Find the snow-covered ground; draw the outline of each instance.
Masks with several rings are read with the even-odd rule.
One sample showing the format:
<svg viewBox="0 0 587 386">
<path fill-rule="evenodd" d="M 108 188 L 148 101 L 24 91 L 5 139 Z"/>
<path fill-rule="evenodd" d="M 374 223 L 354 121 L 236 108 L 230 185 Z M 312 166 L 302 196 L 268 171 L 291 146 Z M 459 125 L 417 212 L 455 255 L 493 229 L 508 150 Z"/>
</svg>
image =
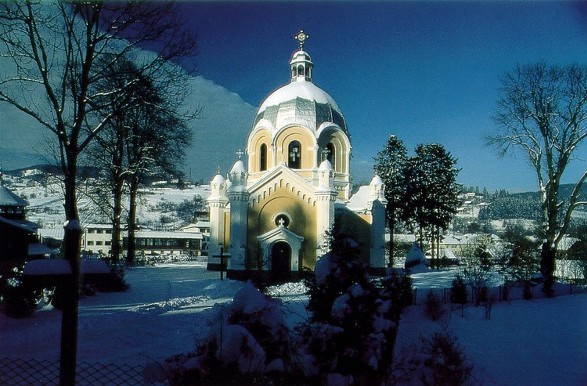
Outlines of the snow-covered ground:
<svg viewBox="0 0 587 386">
<path fill-rule="evenodd" d="M 462 317 L 460 309 L 448 314 L 441 322 L 432 322 L 425 317 L 421 305 L 408 307 L 401 321 L 396 351 L 400 355 L 419 343 L 421 337 L 428 337 L 435 331 L 446 330 L 458 337 L 468 359 L 474 366 L 474 379 L 480 385 L 587 385 L 587 293 L 528 301 L 520 300 L 494 304 L 490 320 L 486 320 L 484 307 L 467 307 Z M 194 263 L 180 263 L 128 269 L 127 280 L 132 287 L 125 293 L 99 293 L 95 296 L 82 299 L 80 303 L 78 361 L 83 362 L 140 365 L 163 360 L 172 355 L 191 351 L 207 331 L 212 314 L 211 305 L 230 301 L 237 290 L 243 287 L 243 283 L 227 280 L 221 281 L 217 272 L 210 272 Z M 0 314 L 0 353 L 11 358 L 58 359 L 61 313 L 47 305 L 29 319 L 12 319 Z M 281 298 L 284 304 L 284 313 L 291 326 L 306 319 L 304 287 L 297 283 L 271 288 L 272 295 Z M 420 273 L 414 280 L 420 291 L 433 287 L 442 282 L 440 273 Z"/>
</svg>

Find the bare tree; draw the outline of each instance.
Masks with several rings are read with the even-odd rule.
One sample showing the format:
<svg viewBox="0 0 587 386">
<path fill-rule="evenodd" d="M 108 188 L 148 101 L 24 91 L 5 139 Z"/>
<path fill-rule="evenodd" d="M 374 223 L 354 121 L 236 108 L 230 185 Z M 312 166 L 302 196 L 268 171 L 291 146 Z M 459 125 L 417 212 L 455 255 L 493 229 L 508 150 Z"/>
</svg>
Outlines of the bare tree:
<svg viewBox="0 0 587 386">
<path fill-rule="evenodd" d="M 535 170 L 540 191 L 542 230 L 544 239 L 541 247 L 540 268 L 544 281 L 543 291 L 550 295 L 554 281 L 555 260 L 558 244 L 568 229 L 573 211 L 579 206 L 587 204 L 580 196 L 581 189 L 587 177 L 587 169 L 583 172 L 575 184 L 569 199 L 564 199 L 560 194 L 561 182 L 568 168 L 577 158 L 579 150 L 587 137 L 587 66 L 571 65 L 563 67 L 551 66 L 541 63 L 532 65 L 519 66 L 513 71 L 505 74 L 501 81 L 500 95 L 494 119 L 501 131 L 487 138 L 488 144 L 496 147 L 503 156 L 511 150 L 520 151 Z"/>
<path fill-rule="evenodd" d="M 128 132 L 125 141 L 125 154 L 128 171 L 126 181 L 129 187 L 128 237 L 127 254 L 127 263 L 134 263 L 135 253 L 136 207 L 138 190 L 141 182 L 144 178 L 158 173 L 173 177 L 181 176 L 179 165 L 191 140 L 191 133 L 186 124 L 187 116 L 178 114 L 177 107 L 177 99 L 170 96 L 166 89 L 156 86 L 151 79 L 146 78 L 141 81 L 141 86 L 137 91 L 144 96 L 127 114 L 125 119 Z M 197 116 L 199 109 L 192 113 L 191 117 Z"/>
<path fill-rule="evenodd" d="M 194 111 L 187 115 L 180 110 L 185 98 L 186 84 L 185 73 L 180 70 L 163 74 L 154 79 L 147 74 L 142 74 L 132 61 L 119 61 L 116 66 L 110 69 L 109 74 L 104 80 L 103 88 L 107 90 L 120 88 L 135 79 L 133 84 L 124 88 L 125 98 L 120 101 L 114 101 L 110 104 L 115 111 L 103 130 L 98 135 L 88 154 L 91 162 L 102 167 L 102 177 L 91 195 L 93 200 L 102 211 L 108 215 L 112 223 L 111 262 L 118 263 L 121 252 L 122 216 L 124 208 L 123 202 L 129 185 L 134 186 L 131 182 L 138 176 L 161 170 L 165 173 L 175 175 L 180 173 L 179 162 L 183 159 L 184 149 L 190 144 L 191 133 L 185 122 L 194 117 Z M 130 189 L 130 214 L 134 221 L 136 190 Z M 110 114 L 111 110 L 106 110 L 102 114 Z M 134 227 L 130 226 L 130 233 L 134 233 Z M 131 255 L 135 255 L 131 246 Z"/>
<path fill-rule="evenodd" d="M 66 285 L 68 296 L 64 304 L 62 325 L 60 384 L 75 384 L 79 274 L 79 260 L 81 229 L 79 225 L 76 190 L 76 179 L 79 155 L 84 151 L 112 116 L 96 114 L 109 106 L 99 104 L 104 91 L 94 86 L 103 73 L 107 61 L 98 60 L 108 54 L 111 61 L 117 61 L 133 53 L 141 45 L 147 45 L 151 42 L 160 42 L 160 54 L 149 58 L 144 58 L 140 67 L 143 73 L 164 71 L 166 61 L 193 52 L 196 43 L 181 30 L 181 23 L 175 15 L 173 5 L 168 3 L 133 3 L 71 2 L 58 1 L 54 3 L 28 0 L 21 2 L 0 2 L 0 34 L 2 67 L 5 71 L 0 79 L 0 102 L 5 102 L 31 117 L 49 132 L 57 141 L 65 190 L 64 204 L 67 224 L 64 242 L 66 259 L 70 261 L 72 274 Z M 31 98 L 31 90 L 40 90 L 45 98 L 41 101 Z M 118 89 L 110 92 L 114 101 L 122 90 Z"/>
</svg>

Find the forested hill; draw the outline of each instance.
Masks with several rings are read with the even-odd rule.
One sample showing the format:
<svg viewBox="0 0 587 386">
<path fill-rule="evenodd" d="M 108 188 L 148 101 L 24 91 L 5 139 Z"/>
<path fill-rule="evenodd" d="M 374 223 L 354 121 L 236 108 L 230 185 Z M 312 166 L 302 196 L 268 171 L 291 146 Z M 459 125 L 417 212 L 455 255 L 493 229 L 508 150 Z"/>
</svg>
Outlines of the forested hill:
<svg viewBox="0 0 587 386">
<path fill-rule="evenodd" d="M 540 220 L 540 192 L 510 193 L 504 190 L 501 190 L 486 196 L 486 201 L 489 205 L 485 208 L 481 209 L 479 216 L 480 220 L 507 219 L 522 219 Z M 572 192 L 574 185 L 570 184 L 565 184 L 560 187 L 561 198 L 568 199 Z M 587 199 L 587 186 L 584 184 L 581 194 L 581 199 Z M 579 210 L 587 211 L 587 208 L 579 208 Z"/>
</svg>

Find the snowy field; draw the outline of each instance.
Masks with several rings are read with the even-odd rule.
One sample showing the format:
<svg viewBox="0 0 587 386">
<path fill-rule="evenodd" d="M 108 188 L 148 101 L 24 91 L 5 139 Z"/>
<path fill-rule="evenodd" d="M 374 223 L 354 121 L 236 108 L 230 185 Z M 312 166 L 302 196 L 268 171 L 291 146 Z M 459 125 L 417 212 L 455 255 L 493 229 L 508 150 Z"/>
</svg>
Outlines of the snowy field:
<svg viewBox="0 0 587 386">
<path fill-rule="evenodd" d="M 446 330 L 458 337 L 468 359 L 474 366 L 474 383 L 484 385 L 587 385 L 587 294 L 583 294 L 528 301 L 520 300 L 494 304 L 490 320 L 485 319 L 485 308 L 469 306 L 462 317 L 460 309 L 447 314 L 440 322 L 432 322 L 425 317 L 421 305 L 408 307 L 401 321 L 396 351 L 400 355 L 419 343 L 421 337 L 429 337 L 433 332 Z M 125 293 L 99 293 L 95 296 L 82 299 L 80 303 L 78 362 L 142 365 L 193 350 L 197 342 L 207 332 L 213 304 L 229 302 L 243 283 L 229 280 L 220 281 L 218 272 L 209 272 L 196 264 L 183 263 L 128 269 L 126 279 L 132 287 Z M 46 305 L 30 319 L 12 319 L 0 314 L 0 351 L 2 356 L 25 359 L 58 360 L 61 313 Z M 303 286 L 295 283 L 273 288 L 271 293 L 284 301 L 284 312 L 291 326 L 307 318 L 304 306 L 306 299 Z M 421 273 L 415 279 L 415 284 L 421 291 L 442 284 L 441 275 Z"/>
</svg>

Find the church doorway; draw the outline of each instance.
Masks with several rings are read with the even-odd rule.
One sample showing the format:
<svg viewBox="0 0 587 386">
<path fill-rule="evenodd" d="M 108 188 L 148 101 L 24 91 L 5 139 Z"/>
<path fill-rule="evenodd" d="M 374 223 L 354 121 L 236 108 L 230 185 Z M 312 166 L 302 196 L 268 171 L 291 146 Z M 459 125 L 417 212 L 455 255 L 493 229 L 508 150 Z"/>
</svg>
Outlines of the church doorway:
<svg viewBox="0 0 587 386">
<path fill-rule="evenodd" d="M 273 244 L 271 254 L 271 271 L 272 277 L 276 280 L 286 280 L 290 278 L 291 268 L 291 253 L 292 251 L 290 245 L 286 242 L 282 241 L 278 241 Z"/>
</svg>

